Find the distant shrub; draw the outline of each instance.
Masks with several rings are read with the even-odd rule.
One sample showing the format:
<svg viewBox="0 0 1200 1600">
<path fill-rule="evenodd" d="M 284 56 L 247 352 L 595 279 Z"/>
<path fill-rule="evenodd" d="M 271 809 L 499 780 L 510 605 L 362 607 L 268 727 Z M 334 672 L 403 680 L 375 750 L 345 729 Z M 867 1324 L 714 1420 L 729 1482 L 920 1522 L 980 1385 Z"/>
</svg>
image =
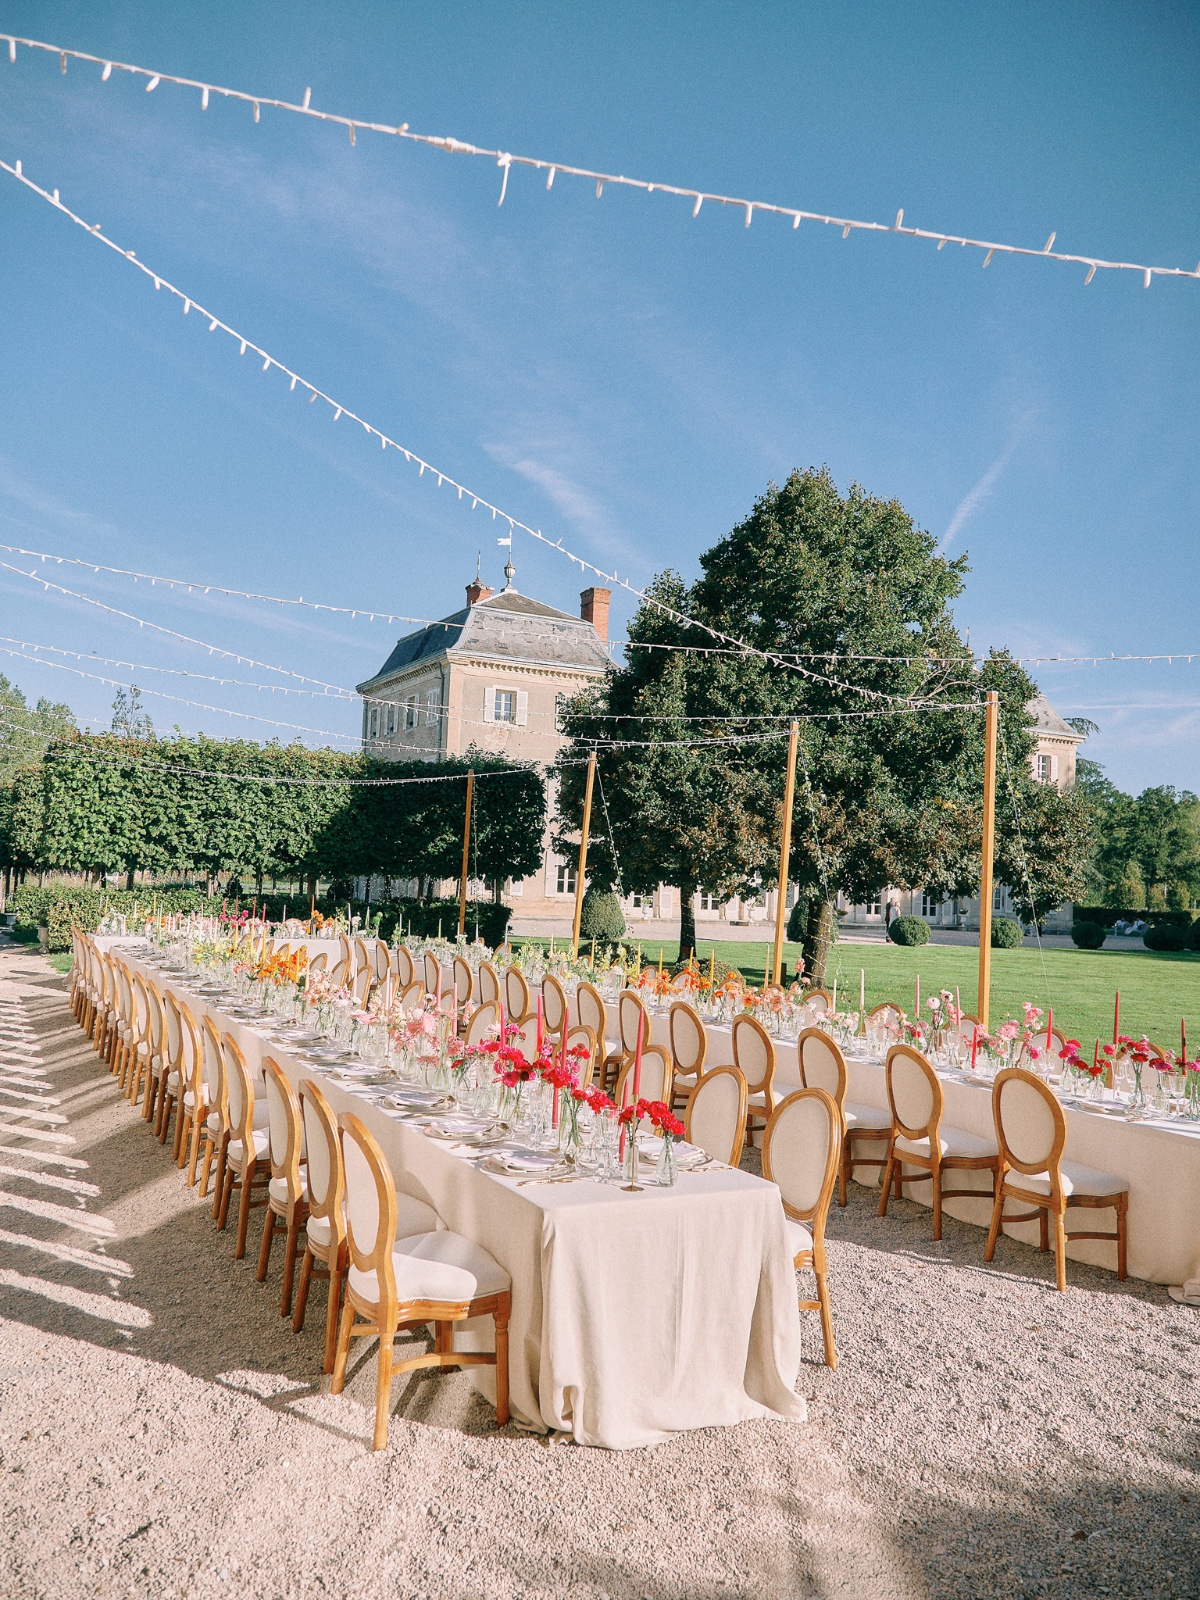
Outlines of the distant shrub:
<svg viewBox="0 0 1200 1600">
<path fill-rule="evenodd" d="M 1148 928 L 1143 935 L 1143 943 L 1147 949 L 1158 952 L 1178 952 L 1184 950 L 1190 932 L 1174 924 L 1159 923 Z"/>
<path fill-rule="evenodd" d="M 615 893 L 589 888 L 585 893 L 581 909 L 580 938 L 602 942 L 616 942 L 624 937 L 626 930 L 625 922 L 618 897 Z"/>
<path fill-rule="evenodd" d="M 922 918 L 910 915 L 895 917 L 888 930 L 888 938 L 897 945 L 906 946 L 918 946 L 927 943 L 930 937 L 929 924 Z"/>
<path fill-rule="evenodd" d="M 1106 935 L 1104 928 L 1093 922 L 1076 922 L 1072 927 L 1071 936 L 1075 945 L 1082 949 L 1099 949 L 1104 945 Z"/>
<path fill-rule="evenodd" d="M 786 936 L 789 941 L 795 943 L 803 942 L 807 929 L 809 910 L 809 901 L 807 896 L 798 896 L 796 901 L 789 914 L 786 929 Z"/>
<path fill-rule="evenodd" d="M 1200 951 L 1200 916 L 1192 924 L 1188 931 L 1187 940 L 1188 948 L 1195 951 Z"/>
<path fill-rule="evenodd" d="M 1019 923 L 1012 919 L 1000 917 L 993 920 L 991 931 L 991 944 L 993 948 L 1016 948 L 1022 946 L 1023 932 Z"/>
</svg>

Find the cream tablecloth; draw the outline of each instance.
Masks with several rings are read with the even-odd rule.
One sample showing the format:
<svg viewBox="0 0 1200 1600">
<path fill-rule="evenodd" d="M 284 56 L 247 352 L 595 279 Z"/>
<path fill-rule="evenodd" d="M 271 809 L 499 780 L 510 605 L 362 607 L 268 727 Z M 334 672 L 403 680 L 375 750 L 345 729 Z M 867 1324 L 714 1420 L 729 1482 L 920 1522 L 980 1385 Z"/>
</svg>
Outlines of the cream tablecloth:
<svg viewBox="0 0 1200 1600">
<path fill-rule="evenodd" d="M 1125 1122 L 1122 1113 L 1108 1114 L 1066 1105 L 1068 1160 L 1127 1179 L 1130 1189 L 1127 1229 L 1128 1271 L 1133 1276 L 1155 1283 L 1179 1284 L 1200 1275 L 1200 1126 L 1178 1121 Z M 945 1098 L 944 1124 L 994 1140 L 990 1082 L 964 1082 L 956 1076 L 941 1074 Z M 888 1104 L 883 1061 L 849 1056 L 847 1100 L 887 1110 Z M 801 1085 L 795 1041 L 775 1038 L 777 1100 Z M 1077 1241 L 1068 1245 L 1069 1257 L 1115 1270 L 1115 1246 L 1104 1242 Z M 707 1067 L 733 1063 L 731 1028 L 708 1023 Z M 945 1212 L 984 1228 L 990 1224 L 991 1200 L 947 1200 Z M 1107 1230 L 1115 1226 L 1111 1213 L 1067 1211 L 1067 1227 Z M 650 1010 L 652 1041 L 669 1048 L 668 1009 Z M 991 1191 L 988 1174 L 967 1172 L 955 1174 L 955 1185 Z M 1008 1235 L 1034 1245 L 1039 1240 L 1037 1223 L 1006 1225 Z M 863 1167 L 856 1174 L 859 1180 L 878 1186 L 882 1169 Z M 929 1204 L 929 1186 L 914 1185 L 904 1193 L 919 1203 Z M 609 1038 L 618 1038 L 615 1004 L 609 1004 Z M 1010 1202 L 1008 1210 L 1022 1209 Z"/>
<path fill-rule="evenodd" d="M 689 1428 L 730 1425 L 766 1415 L 805 1421 L 805 1402 L 793 1392 L 802 1353 L 797 1295 L 778 1189 L 749 1174 L 729 1171 L 683 1174 L 676 1188 L 635 1194 L 591 1181 L 558 1186 L 527 1185 L 489 1175 L 330 1078 L 327 1073 L 268 1035 L 267 1026 L 238 1019 L 188 990 L 191 982 L 150 967 L 142 954 L 125 948 L 125 959 L 233 1034 L 251 1066 L 270 1054 L 293 1080 L 316 1078 L 336 1111 L 355 1111 L 379 1140 L 400 1190 L 428 1201 L 448 1226 L 481 1244 L 513 1277 L 509 1388 L 514 1416 L 528 1428 L 566 1430 L 580 1443 L 622 1448 L 655 1444 Z M 490 1318 L 470 1332 L 490 1337 Z M 481 1388 L 492 1380 L 486 1369 L 477 1369 Z"/>
</svg>

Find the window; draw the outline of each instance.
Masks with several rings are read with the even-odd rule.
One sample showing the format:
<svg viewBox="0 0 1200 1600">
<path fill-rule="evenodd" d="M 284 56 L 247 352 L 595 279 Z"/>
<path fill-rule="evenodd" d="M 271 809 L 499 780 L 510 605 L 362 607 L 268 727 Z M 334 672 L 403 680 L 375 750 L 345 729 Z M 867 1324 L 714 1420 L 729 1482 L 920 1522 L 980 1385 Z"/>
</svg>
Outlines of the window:
<svg viewBox="0 0 1200 1600">
<path fill-rule="evenodd" d="M 1055 755 L 1039 754 L 1034 757 L 1034 774 L 1038 781 L 1045 783 L 1052 783 L 1058 780 L 1058 759 Z"/>
<path fill-rule="evenodd" d="M 711 892 L 705 891 L 700 891 L 697 897 L 697 910 L 704 912 L 710 912 L 716 909 L 715 897 Z"/>
<path fill-rule="evenodd" d="M 427 690 L 425 701 L 425 726 L 438 726 L 440 719 L 440 689 Z"/>
<path fill-rule="evenodd" d="M 577 869 L 574 863 L 559 863 L 556 870 L 556 894 L 574 896 L 576 892 L 577 880 Z"/>
<path fill-rule="evenodd" d="M 496 689 L 494 693 L 493 720 L 497 722 L 516 723 L 516 695 L 515 691 Z"/>
<path fill-rule="evenodd" d="M 396 706 L 393 704 L 388 706 L 387 713 L 386 730 L 388 735 L 394 734 L 396 727 Z"/>
<path fill-rule="evenodd" d="M 483 721 L 489 723 L 495 722 L 524 727 L 528 720 L 528 693 L 523 690 L 488 685 L 484 690 L 483 705 Z"/>
<path fill-rule="evenodd" d="M 369 729 L 369 737 L 373 739 L 377 738 L 379 730 L 379 711 L 378 707 L 373 707 L 370 712 Z"/>
<path fill-rule="evenodd" d="M 881 903 L 878 895 L 868 903 L 866 910 L 868 915 L 872 916 L 876 916 L 880 915 Z"/>
<path fill-rule="evenodd" d="M 634 893 L 631 897 L 631 903 L 634 909 L 642 909 L 650 904 L 651 897 L 638 893 Z"/>
<path fill-rule="evenodd" d="M 1005 892 L 1003 888 L 995 888 L 993 894 L 993 912 L 1002 912 L 1005 908 Z"/>
<path fill-rule="evenodd" d="M 416 729 L 418 722 L 419 695 L 411 695 L 404 701 L 404 729 Z"/>
<path fill-rule="evenodd" d="M 927 919 L 937 916 L 939 907 L 938 899 L 924 891 L 921 896 L 921 916 Z"/>
</svg>

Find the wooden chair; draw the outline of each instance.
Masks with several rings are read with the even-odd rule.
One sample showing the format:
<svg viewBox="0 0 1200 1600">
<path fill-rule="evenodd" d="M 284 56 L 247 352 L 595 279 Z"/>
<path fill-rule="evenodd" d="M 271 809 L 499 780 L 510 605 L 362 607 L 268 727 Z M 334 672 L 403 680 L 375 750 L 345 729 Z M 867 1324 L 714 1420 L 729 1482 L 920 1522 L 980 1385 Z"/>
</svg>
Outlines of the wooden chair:
<svg viewBox="0 0 1200 1600">
<path fill-rule="evenodd" d="M 311 957 L 307 964 L 306 970 L 308 974 L 325 973 L 328 959 L 328 952 L 322 951 Z"/>
<path fill-rule="evenodd" d="M 816 1301 L 800 1300 L 800 1308 L 820 1312 L 826 1366 L 837 1368 L 825 1250 L 825 1227 L 840 1155 L 842 1135 L 841 1114 L 831 1097 L 821 1088 L 796 1090 L 772 1110 L 764 1134 L 762 1152 L 763 1177 L 778 1184 L 784 1209 L 790 1248 L 797 1271 L 812 1267 L 818 1292 Z"/>
<path fill-rule="evenodd" d="M 469 962 L 461 955 L 455 955 L 453 963 L 453 979 L 457 992 L 460 1018 L 469 1015 L 475 993 L 475 981 L 474 974 Z"/>
<path fill-rule="evenodd" d="M 637 1044 L 639 1020 L 641 1018 L 643 1045 L 649 1045 L 651 1038 L 651 1023 L 639 993 L 631 988 L 625 988 L 620 992 L 617 1003 L 618 1041 L 616 1048 L 607 1056 L 603 1064 L 605 1088 L 612 1073 L 619 1077 L 624 1065 L 631 1060 Z"/>
<path fill-rule="evenodd" d="M 142 1097 L 142 1115 L 144 1120 L 155 1124 L 158 1098 L 166 1077 L 166 1054 L 168 1045 L 167 1016 L 164 995 L 153 981 L 147 979 L 146 988 L 149 1011 L 148 1043 L 149 1051 L 145 1072 L 145 1085 Z"/>
<path fill-rule="evenodd" d="M 377 938 L 374 944 L 372 953 L 373 959 L 373 968 L 377 983 L 383 983 L 393 971 L 388 946 L 381 938 Z"/>
<path fill-rule="evenodd" d="M 680 1000 L 672 1002 L 669 1013 L 668 1030 L 674 1073 L 673 1089 L 676 1100 L 683 1096 L 685 1100 L 695 1090 L 704 1071 L 707 1048 L 707 1035 L 703 1024 L 695 1008 L 688 1002 Z"/>
<path fill-rule="evenodd" d="M 569 1022 L 569 1009 L 565 993 L 559 979 L 552 974 L 544 974 L 541 983 L 541 994 L 544 1032 L 560 1043 L 563 1029 Z"/>
<path fill-rule="evenodd" d="M 78 926 L 73 924 L 71 930 L 72 962 L 69 975 L 69 985 L 68 1004 L 77 1022 L 83 1025 L 83 1013 L 86 1000 L 86 959 L 82 933 Z"/>
<path fill-rule="evenodd" d="M 847 1202 L 847 1186 L 856 1165 L 886 1168 L 886 1149 L 890 1145 L 892 1121 L 888 1110 L 846 1101 L 848 1074 L 843 1053 L 834 1039 L 818 1027 L 802 1030 L 797 1041 L 797 1057 L 802 1087 L 820 1087 L 833 1098 L 843 1116 L 843 1142 L 839 1169 L 838 1204 L 844 1207 Z M 880 1156 L 855 1156 L 855 1141 L 884 1146 L 884 1154 Z"/>
<path fill-rule="evenodd" d="M 746 1129 L 748 1092 L 745 1078 L 735 1066 L 721 1066 L 702 1074 L 688 1099 L 684 1119 L 686 1140 L 702 1149 L 714 1159 L 737 1169 L 743 1151 Z"/>
<path fill-rule="evenodd" d="M 183 1028 L 177 1001 L 171 991 L 163 991 L 161 996 L 162 1010 L 162 1070 L 155 1083 L 154 1103 L 151 1108 L 155 1135 L 165 1145 L 172 1110 L 178 1105 L 182 1086 L 181 1063 L 184 1049 Z"/>
<path fill-rule="evenodd" d="M 430 996 L 440 996 L 441 990 L 441 966 L 436 956 L 430 951 L 425 951 L 422 960 L 422 975 L 425 992 Z"/>
<path fill-rule="evenodd" d="M 200 1029 L 202 1088 L 192 1120 L 188 1185 L 195 1184 L 197 1163 L 203 1139 L 203 1157 L 200 1185 L 200 1198 L 207 1196 L 208 1179 L 215 1163 L 213 1218 L 217 1216 L 224 1173 L 224 1154 L 229 1132 L 224 1051 L 220 1033 L 210 1015 L 203 1018 Z"/>
<path fill-rule="evenodd" d="M 607 1038 L 608 1028 L 607 1010 L 600 992 L 588 981 L 579 982 L 575 997 L 575 1008 L 578 1024 L 590 1029 L 595 1037 L 597 1049 L 597 1075 L 600 1088 L 606 1087 L 608 1062 L 615 1056 L 618 1064 L 620 1060 L 620 1043 Z"/>
<path fill-rule="evenodd" d="M 190 1151 L 194 1143 L 193 1130 L 207 1115 L 204 1090 L 204 1053 L 199 1026 L 186 1002 L 177 1001 L 177 1011 L 180 1023 L 181 1043 L 178 1084 L 172 1088 L 168 1078 L 168 1095 L 176 1100 L 176 1126 L 173 1154 L 177 1167 L 182 1168 L 188 1161 Z M 195 1163 L 193 1159 L 188 1178 L 188 1187 L 195 1185 Z M 163 1132 L 165 1139 L 166 1119 Z"/>
<path fill-rule="evenodd" d="M 999 1152 L 993 1143 L 958 1129 L 941 1125 L 945 1097 L 940 1082 L 926 1058 L 912 1046 L 901 1044 L 891 1046 L 886 1059 L 886 1080 L 893 1121 L 878 1215 L 885 1216 L 893 1183 L 897 1200 L 902 1197 L 903 1184 L 928 1181 L 932 1183 L 933 1239 L 942 1239 L 942 1200 L 957 1197 L 984 1198 L 980 1189 L 943 1189 L 942 1174 L 945 1170 L 986 1171 L 992 1173 L 994 1201 Z M 904 1165 L 918 1168 L 917 1172 L 904 1176 Z"/>
<path fill-rule="evenodd" d="M 485 960 L 481 962 L 477 970 L 476 985 L 476 998 L 480 1004 L 494 1003 L 499 1004 L 501 997 L 501 985 L 497 970 L 493 963 Z"/>
<path fill-rule="evenodd" d="M 121 1080 L 121 1088 L 131 1105 L 136 1103 L 144 1074 L 149 1072 L 155 1048 L 155 1020 L 161 1020 L 161 1015 L 152 1007 L 151 986 L 141 974 L 135 972 L 132 976 L 131 987 L 133 1024 L 126 1059 L 126 1067 Z"/>
<path fill-rule="evenodd" d="M 832 1009 L 832 997 L 830 991 L 820 986 L 813 986 L 802 993 L 800 1000 L 801 1007 L 810 1008 L 814 1014 L 822 1014 Z"/>
<path fill-rule="evenodd" d="M 411 984 L 398 995 L 398 1004 L 403 1011 L 423 1010 L 425 1005 L 425 992 L 423 982 L 416 981 Z"/>
<path fill-rule="evenodd" d="M 410 987 L 416 979 L 415 966 L 412 953 L 408 946 L 402 944 L 395 950 L 395 960 L 396 970 L 399 981 L 399 986 L 402 991 Z"/>
<path fill-rule="evenodd" d="M 121 975 L 121 1040 L 116 1063 L 119 1089 L 128 1100 L 138 1054 L 144 1043 L 144 1033 L 148 1020 L 148 1007 L 145 998 L 144 980 L 124 963 Z"/>
<path fill-rule="evenodd" d="M 269 1128 L 265 1124 L 265 1108 L 260 1111 L 251 1074 L 241 1050 L 232 1034 L 224 1033 L 222 1042 L 226 1064 L 226 1080 L 230 1134 L 226 1144 L 223 1182 L 217 1227 L 224 1231 L 234 1188 L 239 1190 L 238 1223 L 234 1259 L 241 1259 L 245 1253 L 250 1209 L 268 1203 L 265 1192 L 254 1198 L 255 1189 L 265 1191 L 270 1181 Z"/>
<path fill-rule="evenodd" d="M 429 1230 L 396 1241 L 397 1225 L 401 1210 L 392 1176 L 376 1141 L 358 1117 L 344 1113 L 340 1118 L 346 1189 L 348 1268 L 331 1388 L 335 1395 L 343 1391 L 350 1340 L 356 1335 L 379 1338 L 376 1404 L 373 1449 L 382 1449 L 387 1441 L 392 1374 L 421 1368 L 484 1365 L 496 1367 L 496 1426 L 508 1423 L 508 1327 L 511 1311 L 511 1281 L 508 1274 L 480 1247 L 459 1234 Z M 454 1351 L 452 1323 L 491 1314 L 495 1328 L 495 1354 Z M 435 1351 L 394 1361 L 393 1342 L 399 1328 L 434 1323 Z"/>
<path fill-rule="evenodd" d="M 516 1025 L 517 1033 L 510 1041 L 524 1056 L 526 1060 L 531 1062 L 538 1058 L 537 1043 L 538 1027 L 536 1016 L 527 1016 L 523 1021 Z M 513 1026 L 510 1019 L 506 1019 L 509 1027 Z M 545 1047 L 545 1038 L 543 1029 L 543 1047 Z"/>
<path fill-rule="evenodd" d="M 350 938 L 345 934 L 339 932 L 338 936 L 340 951 L 340 960 L 345 962 L 349 970 L 353 971 L 355 955 Z"/>
<path fill-rule="evenodd" d="M 110 957 L 112 967 L 113 989 L 112 1013 L 106 1050 L 106 1060 L 113 1075 L 117 1077 L 119 1083 L 124 1071 L 124 1059 L 132 1033 L 133 1008 L 131 974 L 126 964 L 117 957 Z"/>
<path fill-rule="evenodd" d="M 1040 1221 L 1040 1250 L 1049 1249 L 1049 1225 L 1053 1223 L 1057 1290 L 1066 1290 L 1066 1241 L 1077 1239 L 1111 1240 L 1117 1244 L 1117 1278 L 1126 1279 L 1126 1229 L 1129 1184 L 1127 1180 L 1062 1160 L 1068 1133 L 1063 1108 L 1049 1087 L 1033 1073 L 1018 1067 L 1002 1070 L 993 1082 L 992 1105 L 999 1155 L 995 1200 L 984 1259 L 990 1263 L 1004 1222 Z M 1115 1233 L 1065 1231 L 1065 1215 L 1067 1208 L 1114 1209 L 1116 1216 Z M 1004 1202 L 1009 1197 L 1035 1209 L 1005 1218 Z"/>
<path fill-rule="evenodd" d="M 364 1009 L 367 1004 L 374 981 L 373 967 L 367 963 L 357 968 L 351 981 L 351 990 L 359 1007 Z"/>
<path fill-rule="evenodd" d="M 288 1316 L 292 1309 L 292 1294 L 300 1230 L 308 1218 L 305 1195 L 305 1167 L 301 1159 L 304 1148 L 304 1126 L 300 1103 L 291 1082 L 272 1058 L 264 1057 L 262 1062 L 268 1111 L 270 1173 L 262 1243 L 258 1265 L 258 1282 L 266 1278 L 274 1235 L 281 1225 L 285 1233 L 285 1256 L 279 1315 Z"/>
<path fill-rule="evenodd" d="M 329 973 L 332 983 L 338 988 L 349 988 L 352 981 L 352 975 L 350 964 L 345 958 L 340 958 L 334 965 Z"/>
<path fill-rule="evenodd" d="M 732 1029 L 732 1048 L 735 1064 L 746 1079 L 748 1091 L 747 1136 L 753 1148 L 756 1123 L 764 1129 L 774 1107 L 773 1083 L 776 1067 L 774 1043 L 761 1024 L 745 1012 L 734 1018 Z"/>
<path fill-rule="evenodd" d="M 1051 1037 L 1044 1028 L 1031 1035 L 1023 1052 L 1023 1060 L 1029 1064 L 1034 1060 L 1033 1051 L 1037 1051 L 1039 1061 L 1048 1058 L 1061 1066 L 1061 1058 L 1065 1049 L 1067 1037 L 1058 1027 L 1052 1029 L 1053 1043 L 1050 1042 Z"/>
<path fill-rule="evenodd" d="M 469 1046 L 481 1043 L 492 1037 L 499 1026 L 499 1002 L 486 1002 L 475 1009 L 471 1016 L 466 1029 L 465 1040 Z"/>
<path fill-rule="evenodd" d="M 587 1053 L 585 1057 L 569 1058 L 576 1066 L 578 1087 L 582 1089 L 590 1088 L 594 1079 L 597 1067 L 598 1045 L 592 1029 L 581 1024 L 568 1028 L 567 1039 L 568 1052 L 581 1045 L 586 1048 Z"/>
<path fill-rule="evenodd" d="M 660 1101 L 671 1105 L 673 1067 L 670 1056 L 664 1047 L 652 1044 L 643 1044 L 640 1083 L 640 1097 L 648 1101 Z M 627 1086 L 630 1100 L 632 1104 L 636 1056 L 630 1056 L 623 1065 L 618 1076 L 614 1098 L 619 1106 L 624 1104 L 623 1097 Z"/>
<path fill-rule="evenodd" d="M 511 965 L 505 969 L 503 977 L 503 991 L 505 1004 L 506 1020 L 519 1025 L 531 1014 L 531 999 L 528 983 L 523 972 L 518 968 Z"/>
<path fill-rule="evenodd" d="M 298 1334 L 303 1328 L 312 1276 L 327 1277 L 329 1287 L 322 1371 L 331 1374 L 334 1364 L 341 1293 L 347 1262 L 345 1210 L 345 1190 L 340 1137 L 335 1115 L 317 1084 L 309 1078 L 300 1082 L 299 1099 L 302 1110 L 307 1158 L 303 1171 L 305 1184 L 306 1236 L 292 1328 Z"/>
<path fill-rule="evenodd" d="M 374 978 L 375 970 L 373 952 L 368 947 L 364 939 L 357 936 L 353 942 L 354 956 L 354 966 L 356 975 L 364 968 L 368 970 Z"/>
</svg>

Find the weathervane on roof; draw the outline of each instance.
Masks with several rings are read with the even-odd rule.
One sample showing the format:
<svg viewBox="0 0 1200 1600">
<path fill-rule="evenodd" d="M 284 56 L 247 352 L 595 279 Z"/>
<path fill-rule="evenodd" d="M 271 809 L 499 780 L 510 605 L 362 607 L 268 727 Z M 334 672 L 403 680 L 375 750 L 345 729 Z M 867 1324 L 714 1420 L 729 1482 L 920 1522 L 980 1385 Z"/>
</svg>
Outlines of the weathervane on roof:
<svg viewBox="0 0 1200 1600">
<path fill-rule="evenodd" d="M 499 545 L 508 547 L 509 553 L 504 570 L 506 581 L 505 589 L 501 592 L 516 592 L 513 582 L 516 570 L 512 560 L 512 532 L 510 528 L 510 535 L 496 539 Z"/>
</svg>

